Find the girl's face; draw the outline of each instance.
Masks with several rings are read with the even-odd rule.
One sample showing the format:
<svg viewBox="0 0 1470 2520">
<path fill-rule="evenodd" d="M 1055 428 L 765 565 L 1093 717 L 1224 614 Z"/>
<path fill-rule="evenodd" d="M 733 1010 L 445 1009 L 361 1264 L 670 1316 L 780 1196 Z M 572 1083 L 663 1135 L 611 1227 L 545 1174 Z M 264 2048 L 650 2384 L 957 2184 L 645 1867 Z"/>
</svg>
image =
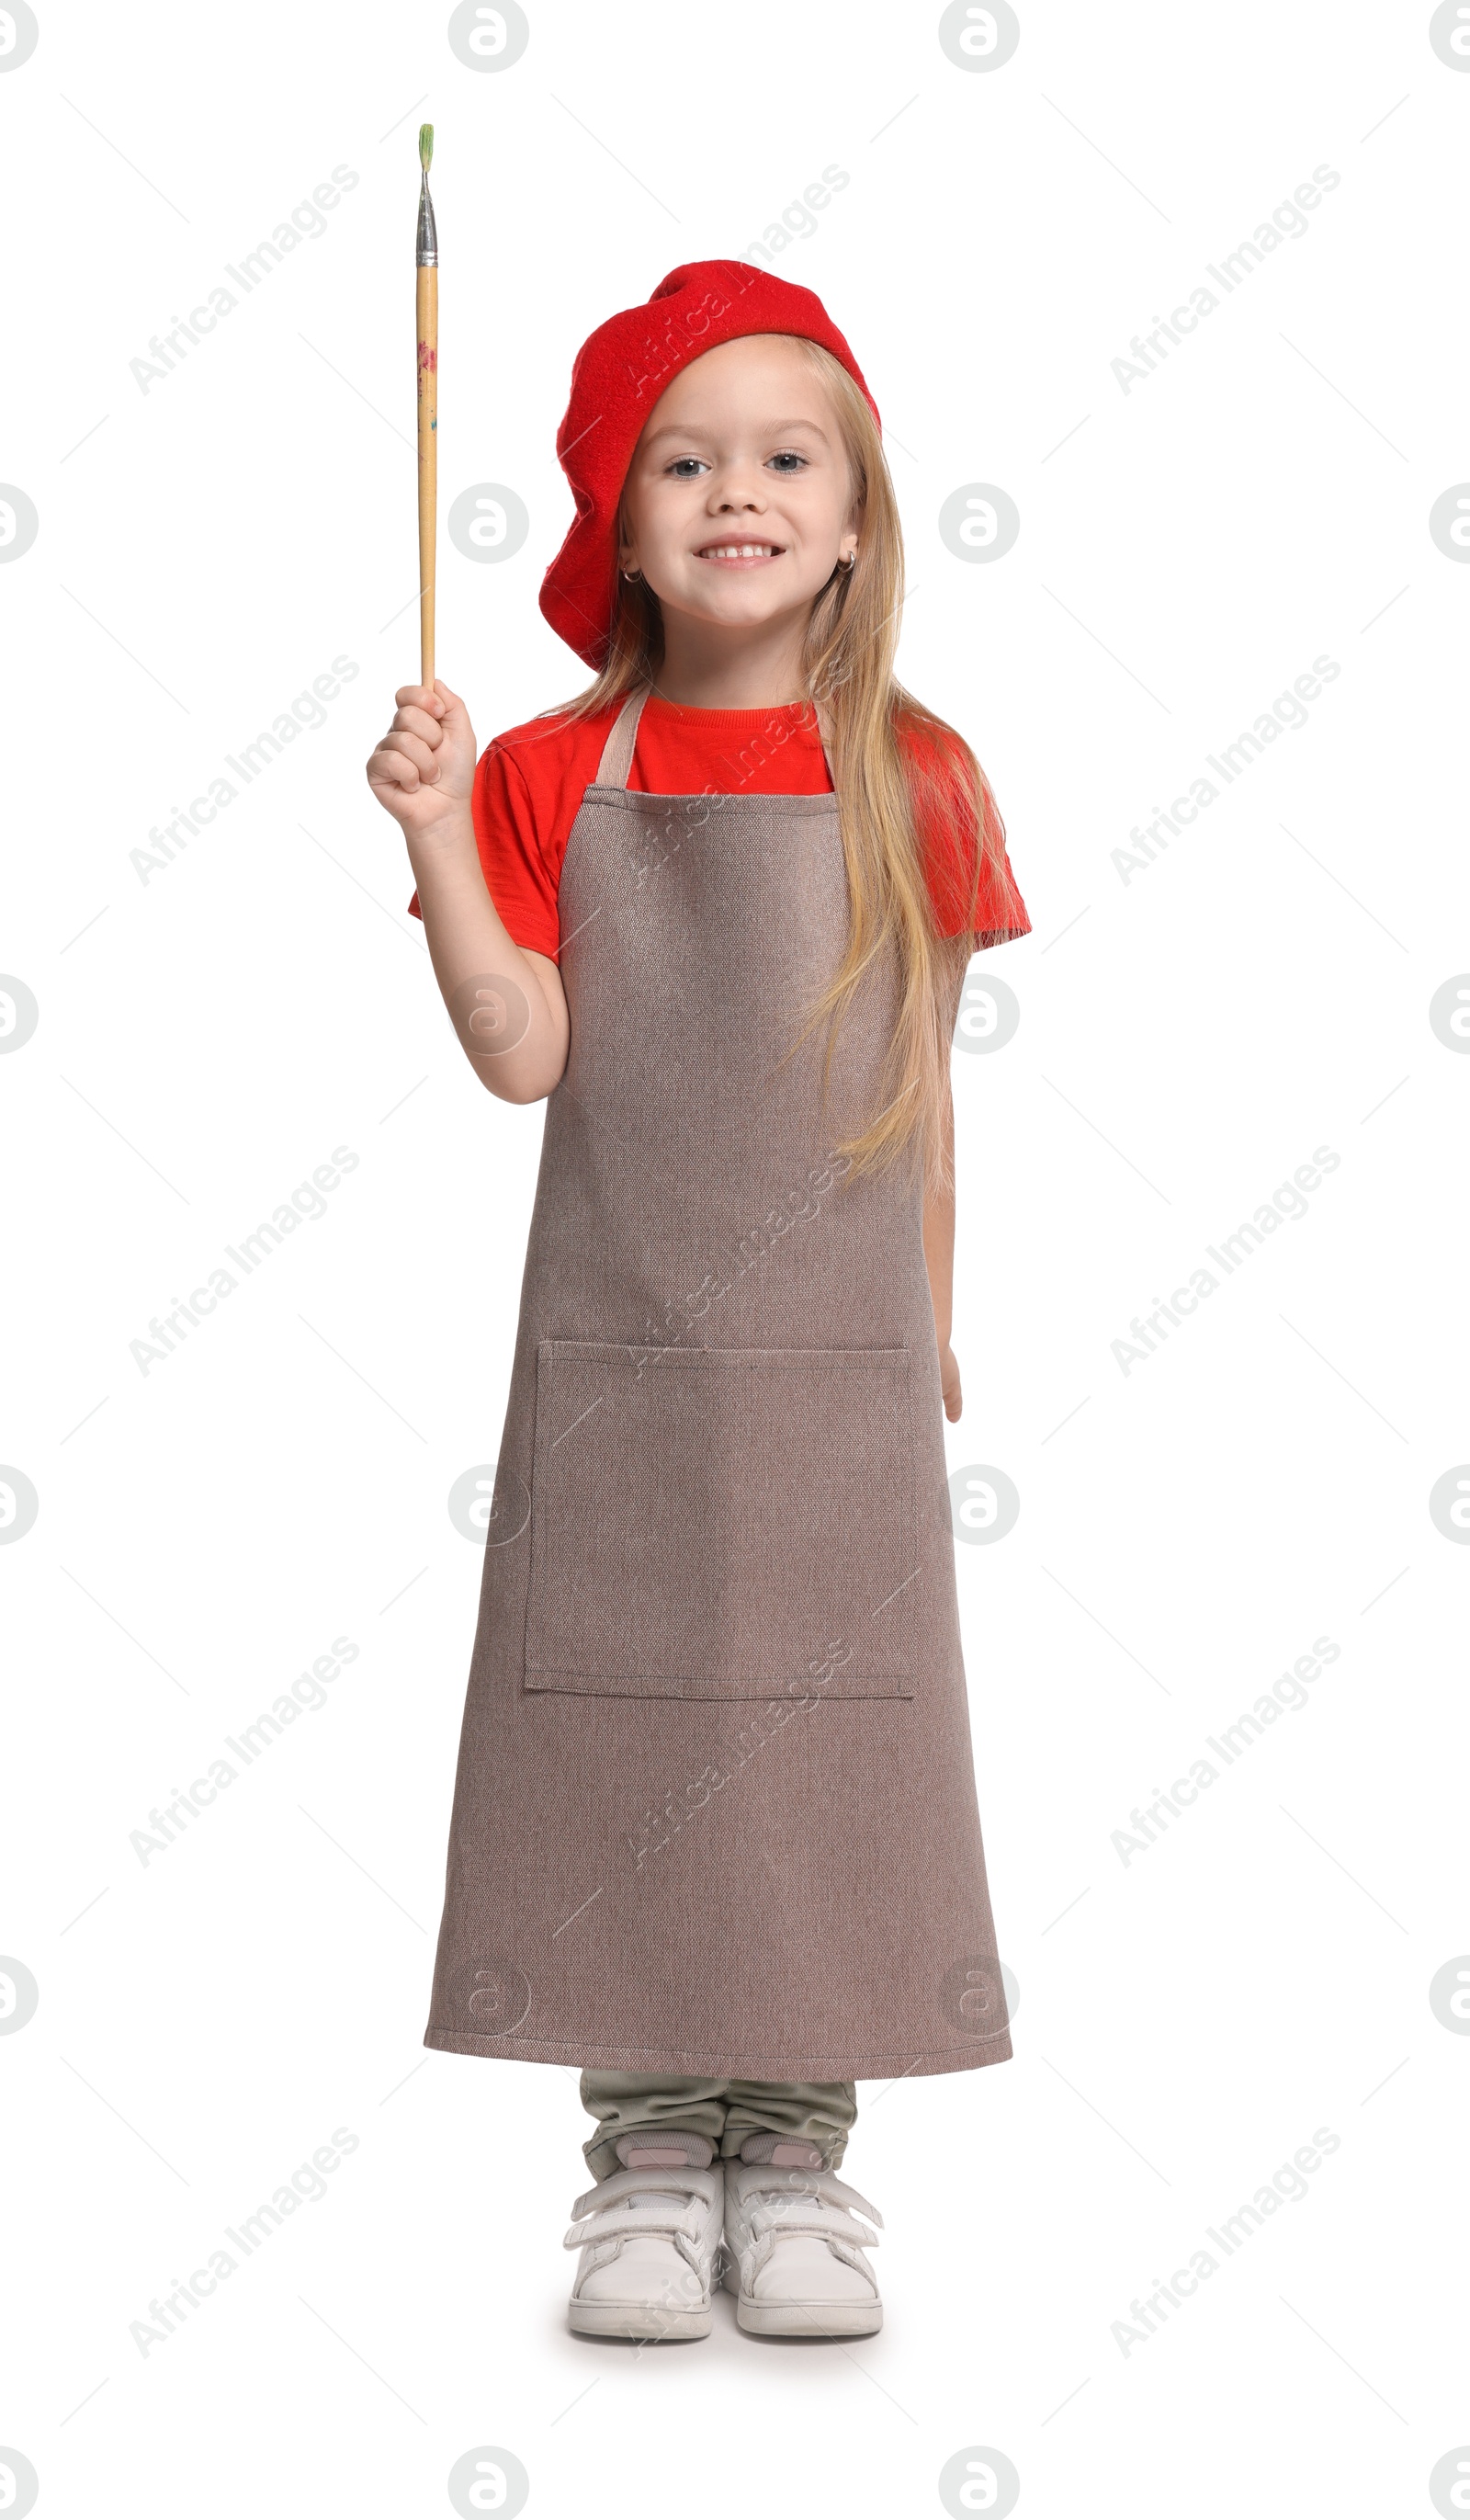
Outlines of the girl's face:
<svg viewBox="0 0 1470 2520">
<path fill-rule="evenodd" d="M 794 343 L 779 336 L 736 338 L 704 354 L 680 373 L 651 411 L 632 459 L 622 500 L 628 539 L 619 546 L 619 567 L 640 570 L 665 608 L 710 624 L 746 629 L 808 610 L 840 562 L 857 549 L 860 521 L 837 418 L 820 377 Z"/>
</svg>

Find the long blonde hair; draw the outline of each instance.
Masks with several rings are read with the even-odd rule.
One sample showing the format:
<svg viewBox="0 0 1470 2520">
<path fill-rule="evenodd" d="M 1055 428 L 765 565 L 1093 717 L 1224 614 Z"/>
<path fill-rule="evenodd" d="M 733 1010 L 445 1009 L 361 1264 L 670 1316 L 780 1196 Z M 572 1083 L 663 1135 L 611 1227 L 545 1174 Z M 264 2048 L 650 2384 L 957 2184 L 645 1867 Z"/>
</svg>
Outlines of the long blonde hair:
<svg viewBox="0 0 1470 2520">
<path fill-rule="evenodd" d="M 832 1035 L 867 977 L 892 953 L 898 973 L 898 1007 L 876 1111 L 843 1149 L 856 1173 L 883 1168 L 905 1153 L 922 1163 L 926 1180 L 937 1188 L 949 1181 L 946 1122 L 957 969 L 965 942 L 940 936 L 916 809 L 952 817 L 979 833 L 968 883 L 969 930 L 977 926 L 981 888 L 1006 912 L 1017 900 L 1005 854 L 1003 827 L 983 772 L 964 739 L 906 691 L 894 673 L 904 583 L 903 540 L 895 496 L 874 419 L 865 397 L 840 361 L 817 342 L 791 338 L 824 382 L 839 423 L 861 522 L 859 558 L 852 569 L 837 568 L 814 603 L 801 659 L 807 694 L 826 725 L 845 855 L 850 913 L 847 948 L 837 974 L 810 1012 L 807 1032 L 829 1017 L 828 1061 Z M 619 572 L 606 662 L 591 687 L 551 714 L 582 718 L 655 681 L 664 647 L 659 601 L 642 577 L 630 584 Z M 904 756 L 899 721 L 930 740 Z"/>
</svg>

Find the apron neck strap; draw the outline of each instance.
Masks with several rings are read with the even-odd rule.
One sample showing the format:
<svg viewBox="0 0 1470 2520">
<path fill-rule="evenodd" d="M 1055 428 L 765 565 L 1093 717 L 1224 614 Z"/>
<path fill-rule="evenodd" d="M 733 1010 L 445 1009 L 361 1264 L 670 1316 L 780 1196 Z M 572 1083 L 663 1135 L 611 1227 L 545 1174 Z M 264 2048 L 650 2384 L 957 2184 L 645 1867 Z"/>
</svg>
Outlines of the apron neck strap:
<svg viewBox="0 0 1470 2520">
<path fill-rule="evenodd" d="M 608 733 L 598 768 L 595 785 L 626 789 L 631 769 L 638 726 L 646 701 L 649 696 L 649 687 L 646 686 L 628 697 Z"/>
</svg>

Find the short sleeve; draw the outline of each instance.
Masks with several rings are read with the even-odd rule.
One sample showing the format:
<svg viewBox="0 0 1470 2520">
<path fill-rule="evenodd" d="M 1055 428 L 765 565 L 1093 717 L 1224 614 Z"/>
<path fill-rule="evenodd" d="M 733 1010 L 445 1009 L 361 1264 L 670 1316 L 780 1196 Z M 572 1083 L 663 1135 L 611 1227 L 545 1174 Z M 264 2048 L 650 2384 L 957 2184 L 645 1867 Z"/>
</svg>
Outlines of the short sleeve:
<svg viewBox="0 0 1470 2520">
<path fill-rule="evenodd" d="M 546 810 L 538 811 L 521 770 L 503 741 L 491 742 L 477 764 L 471 794 L 471 815 L 480 862 L 492 901 L 513 943 L 556 960 L 560 942 L 557 898 L 559 882 L 559 851 L 554 864 L 549 832 L 543 829 Z M 421 916 L 417 891 L 410 905 L 411 914 Z"/>
<path fill-rule="evenodd" d="M 982 859 L 978 896 L 975 891 L 976 822 L 965 752 L 952 730 L 927 723 L 913 723 L 901 732 L 939 934 L 950 938 L 971 933 L 981 949 L 1032 932 L 1030 919 L 1010 869 L 1003 824 L 987 781 L 981 780 L 981 797 L 987 844 Z"/>
</svg>

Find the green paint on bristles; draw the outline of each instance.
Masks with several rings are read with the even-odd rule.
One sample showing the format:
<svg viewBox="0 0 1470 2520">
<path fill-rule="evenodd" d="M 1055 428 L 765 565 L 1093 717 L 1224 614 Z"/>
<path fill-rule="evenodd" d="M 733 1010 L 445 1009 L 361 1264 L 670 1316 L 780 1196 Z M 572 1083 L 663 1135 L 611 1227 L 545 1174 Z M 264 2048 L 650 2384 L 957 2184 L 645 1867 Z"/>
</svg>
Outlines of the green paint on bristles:
<svg viewBox="0 0 1470 2520">
<path fill-rule="evenodd" d="M 420 127 L 419 138 L 419 151 L 422 168 L 426 175 L 430 167 L 433 146 L 433 125 L 425 123 Z"/>
</svg>

